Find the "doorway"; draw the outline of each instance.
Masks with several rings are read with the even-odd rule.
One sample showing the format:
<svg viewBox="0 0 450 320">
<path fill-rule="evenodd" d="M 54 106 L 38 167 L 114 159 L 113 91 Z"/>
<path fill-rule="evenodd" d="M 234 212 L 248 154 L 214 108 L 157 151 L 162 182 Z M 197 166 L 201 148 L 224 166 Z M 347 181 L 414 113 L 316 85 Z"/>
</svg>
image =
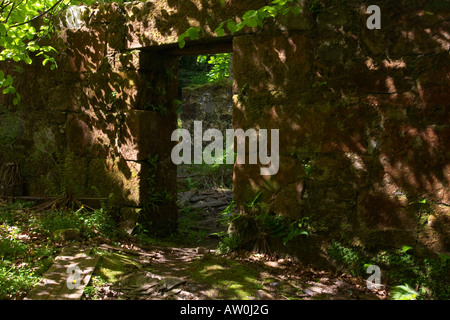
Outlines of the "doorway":
<svg viewBox="0 0 450 320">
<path fill-rule="evenodd" d="M 213 154 L 216 160 L 213 164 L 207 164 L 203 158 L 200 164 L 194 162 L 194 138 L 191 143 L 191 162 L 178 165 L 177 170 L 178 203 L 179 215 L 179 233 L 190 240 L 204 243 L 217 244 L 218 239 L 227 233 L 226 215 L 230 213 L 233 208 L 233 164 L 227 164 L 225 150 L 222 155 Z M 225 138 L 226 129 L 232 129 L 232 84 L 233 80 L 232 63 L 232 54 L 228 52 L 212 53 L 180 56 L 178 63 L 178 96 L 177 123 L 178 129 L 186 130 L 194 137 L 194 126 L 200 123 L 202 127 L 202 133 L 209 129 L 218 129 Z M 211 141 L 201 141 L 202 151 L 217 137 L 212 137 Z"/>
</svg>

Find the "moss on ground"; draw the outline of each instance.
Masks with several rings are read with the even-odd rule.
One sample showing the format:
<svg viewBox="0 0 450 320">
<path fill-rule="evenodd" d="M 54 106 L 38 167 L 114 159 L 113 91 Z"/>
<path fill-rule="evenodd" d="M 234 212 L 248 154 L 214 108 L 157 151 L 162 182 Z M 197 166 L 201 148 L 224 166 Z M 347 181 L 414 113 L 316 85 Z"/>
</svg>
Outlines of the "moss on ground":
<svg viewBox="0 0 450 320">
<path fill-rule="evenodd" d="M 260 274 L 255 268 L 230 259 L 226 257 L 216 256 L 206 256 L 205 258 L 195 260 L 188 269 L 188 274 L 190 274 L 192 280 L 209 285 L 215 294 L 210 298 L 221 299 L 234 299 L 245 300 L 250 299 L 256 296 L 256 291 L 263 288 L 263 279 L 261 279 Z"/>
<path fill-rule="evenodd" d="M 142 266 L 137 263 L 129 256 L 121 254 L 101 251 L 97 254 L 101 254 L 101 260 L 99 264 L 94 273 L 95 276 L 99 276 L 107 282 L 110 283 L 115 283 L 125 274 L 132 268 L 135 267 L 139 268 Z"/>
</svg>

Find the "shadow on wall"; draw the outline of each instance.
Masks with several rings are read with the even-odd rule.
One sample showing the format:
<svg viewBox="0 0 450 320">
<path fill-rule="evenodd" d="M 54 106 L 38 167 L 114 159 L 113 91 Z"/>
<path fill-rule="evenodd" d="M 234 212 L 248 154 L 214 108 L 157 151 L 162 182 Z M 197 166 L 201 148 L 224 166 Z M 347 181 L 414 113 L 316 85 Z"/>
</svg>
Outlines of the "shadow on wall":
<svg viewBox="0 0 450 320">
<path fill-rule="evenodd" d="M 262 33 L 234 37 L 233 64 L 235 80 L 233 117 L 234 127 L 280 129 L 280 170 L 276 176 L 262 178 L 256 165 L 235 165 L 234 194 L 238 203 L 250 202 L 259 188 L 263 190 L 263 200 L 270 204 L 271 210 L 294 219 L 309 216 L 318 235 L 349 237 L 352 241 L 375 245 L 386 243 L 420 244 L 438 251 L 449 251 L 449 156 L 446 148 L 449 144 L 448 104 L 450 80 L 448 2 L 420 0 L 413 7 L 405 1 L 377 1 L 382 10 L 382 30 L 367 30 L 365 6 L 334 1 L 316 1 L 314 12 L 308 10 L 313 1 L 305 1 L 304 15 L 284 32 L 270 23 Z M 173 100 L 176 96 L 176 59 L 159 49 L 176 48 L 178 35 L 191 26 L 203 25 L 207 33 L 202 40 L 214 42 L 212 32 L 220 21 L 260 6 L 260 1 L 245 2 L 228 0 L 223 8 L 218 1 L 169 1 L 126 4 L 104 4 L 94 8 L 82 27 L 76 30 L 62 29 L 55 34 L 59 68 L 50 73 L 38 62 L 17 76 L 17 85 L 23 97 L 21 109 L 11 110 L 20 116 L 18 140 L 26 149 L 22 166 L 30 194 L 42 193 L 41 174 L 48 174 L 52 165 L 48 158 L 51 148 L 38 146 L 50 141 L 54 148 L 73 152 L 79 181 L 86 196 L 93 195 L 92 186 L 98 187 L 104 196 L 115 192 L 121 205 L 136 209 L 148 202 L 151 157 L 161 156 L 156 176 L 159 188 L 175 195 L 176 169 L 167 158 L 173 144 L 169 139 L 176 122 Z M 40 158 L 28 157 L 41 150 Z M 422 199 L 428 199 L 426 211 Z M 176 215 L 160 213 L 174 219 Z"/>
<path fill-rule="evenodd" d="M 107 197 L 112 193 L 118 204 L 132 210 L 135 214 L 126 218 L 140 219 L 159 228 L 156 213 L 162 216 L 161 221 L 176 220 L 176 209 L 174 197 L 158 204 L 159 210 L 150 210 L 148 204 L 151 191 L 165 192 L 173 196 L 176 192 L 176 167 L 168 161 L 173 143 L 170 139 L 172 128 L 176 128 L 176 115 L 172 100 L 177 97 L 176 75 L 177 57 L 155 55 L 145 51 L 120 51 L 124 46 L 124 32 L 113 32 L 124 26 L 125 18 L 116 10 L 109 10 L 107 17 L 97 10 L 91 17 L 89 23 L 76 30 L 62 28 L 48 41 L 58 49 L 57 61 L 59 68 L 51 72 L 43 67 L 37 57 L 33 66 L 23 66 L 24 72 L 16 74 L 16 85 L 22 96 L 22 105 L 15 110 L 9 102 L 6 114 L 14 113 L 18 116 L 20 129 L 16 138 L 18 144 L 26 146 L 20 158 L 26 179 L 28 195 L 41 195 L 46 192 L 41 177 L 56 184 L 61 182 L 60 167 L 70 167 L 63 173 L 69 173 L 75 194 L 81 197 Z M 149 161 L 157 156 L 160 160 L 157 168 L 150 168 Z M 150 175 L 156 175 L 155 185 L 149 186 Z M 54 158 L 61 163 L 56 165 L 50 158 Z M 67 154 L 73 154 L 68 161 Z"/>
<path fill-rule="evenodd" d="M 365 7 L 335 1 L 319 2 L 323 4 L 309 18 L 309 28 L 302 34 L 275 37 L 267 36 L 242 36 L 234 39 L 233 61 L 235 80 L 234 96 L 235 106 L 233 114 L 234 127 L 246 128 L 280 129 L 280 172 L 275 176 L 259 176 L 259 169 L 249 165 L 235 165 L 234 194 L 238 204 L 250 203 L 257 191 L 263 190 L 262 200 L 270 204 L 270 210 L 293 219 L 309 217 L 312 227 L 319 236 L 343 238 L 353 244 L 374 247 L 412 245 L 439 251 L 450 251 L 450 200 L 449 196 L 450 168 L 448 148 L 450 141 L 450 128 L 448 120 L 448 102 L 450 98 L 450 61 L 448 55 L 450 44 L 449 4 L 443 1 L 419 1 L 412 7 L 404 1 L 384 1 L 377 3 L 382 9 L 382 30 L 367 30 Z"/>
</svg>

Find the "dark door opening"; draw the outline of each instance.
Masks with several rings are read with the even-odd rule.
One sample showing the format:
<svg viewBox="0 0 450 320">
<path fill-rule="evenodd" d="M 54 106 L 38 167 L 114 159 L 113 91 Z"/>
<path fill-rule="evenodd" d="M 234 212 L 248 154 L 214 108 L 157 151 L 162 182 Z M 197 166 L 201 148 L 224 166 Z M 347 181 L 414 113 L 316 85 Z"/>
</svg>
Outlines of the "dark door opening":
<svg viewBox="0 0 450 320">
<path fill-rule="evenodd" d="M 196 241 L 211 240 L 212 244 L 227 232 L 227 224 L 221 222 L 220 218 L 229 211 L 233 204 L 233 164 L 227 164 L 224 145 L 223 154 L 217 154 L 215 149 L 211 154 L 217 159 L 214 163 L 208 164 L 203 157 L 201 163 L 194 163 L 194 127 L 201 125 L 202 135 L 209 129 L 216 129 L 222 133 L 224 143 L 226 129 L 232 129 L 232 80 L 231 53 L 218 53 L 216 54 L 191 55 L 179 57 L 178 70 L 178 89 L 179 97 L 177 115 L 178 113 L 178 130 L 187 130 L 191 136 L 190 163 L 182 163 L 178 165 L 177 178 L 179 218 L 179 231 L 186 237 Z M 215 136 L 209 141 L 201 141 L 202 155 L 210 143 L 216 140 Z"/>
</svg>

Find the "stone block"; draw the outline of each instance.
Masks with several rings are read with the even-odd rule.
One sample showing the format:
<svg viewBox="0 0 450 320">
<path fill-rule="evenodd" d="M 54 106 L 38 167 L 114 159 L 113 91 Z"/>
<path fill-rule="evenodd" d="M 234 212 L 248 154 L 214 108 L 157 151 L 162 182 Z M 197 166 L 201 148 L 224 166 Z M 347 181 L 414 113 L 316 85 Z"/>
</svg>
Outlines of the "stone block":
<svg viewBox="0 0 450 320">
<path fill-rule="evenodd" d="M 78 73 L 91 72 L 96 72 L 102 63 L 106 49 L 106 34 L 104 29 L 100 27 L 90 28 L 84 27 L 80 29 L 74 30 L 65 29 L 62 36 L 67 46 L 66 51 L 62 53 L 64 58 L 63 69 L 67 72 Z"/>
<path fill-rule="evenodd" d="M 86 191 L 92 196 L 98 196 L 97 192 L 93 188 L 97 189 L 101 196 L 106 198 L 113 193 L 114 201 L 121 205 L 138 207 L 143 204 L 143 196 L 141 192 L 141 184 L 144 182 L 140 175 L 142 169 L 142 165 L 138 163 L 121 160 L 103 159 L 93 159 L 89 161 L 88 170 L 88 185 L 90 189 Z"/>
<path fill-rule="evenodd" d="M 295 35 L 291 36 L 265 37 L 243 36 L 235 37 L 233 41 L 233 67 L 235 80 L 239 90 L 248 90 L 252 92 L 257 92 L 278 91 L 282 90 L 289 92 L 308 83 L 309 79 L 310 63 L 309 56 L 307 52 L 308 42 L 306 37 L 302 35 Z"/>
<path fill-rule="evenodd" d="M 67 149 L 80 155 L 89 155 L 95 157 L 100 157 L 105 158 L 115 149 L 115 139 L 117 128 L 114 122 L 115 117 L 113 116 L 107 122 L 103 112 L 93 113 L 86 113 L 81 114 L 69 114 L 67 118 L 65 130 Z"/>
<path fill-rule="evenodd" d="M 176 129 L 176 114 L 169 111 L 165 114 L 153 111 L 137 110 L 127 112 L 119 139 L 119 148 L 121 156 L 126 160 L 141 161 L 148 160 L 149 156 L 154 156 L 158 155 L 160 159 L 170 158 L 172 148 L 176 145 L 171 140 L 172 131 Z"/>
</svg>

